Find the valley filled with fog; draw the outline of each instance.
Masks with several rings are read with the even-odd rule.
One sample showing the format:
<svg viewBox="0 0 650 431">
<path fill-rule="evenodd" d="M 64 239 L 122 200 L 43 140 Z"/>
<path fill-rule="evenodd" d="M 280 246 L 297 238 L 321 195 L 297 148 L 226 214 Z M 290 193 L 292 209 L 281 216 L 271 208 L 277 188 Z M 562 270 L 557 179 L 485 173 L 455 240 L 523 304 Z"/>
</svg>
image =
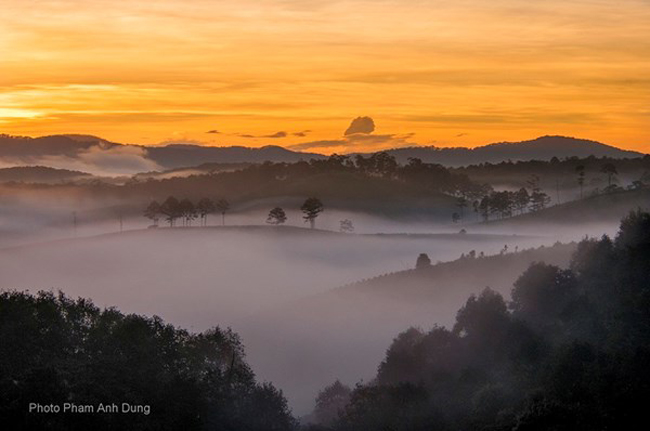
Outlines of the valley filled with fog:
<svg viewBox="0 0 650 431">
<path fill-rule="evenodd" d="M 484 232 L 460 234 L 458 226 L 402 224 L 360 214 L 324 212 L 318 226 L 333 228 L 335 220 L 348 216 L 378 233 L 349 234 L 291 226 L 239 225 L 177 228 L 137 229 L 116 232 L 116 222 L 78 227 L 78 237 L 38 243 L 6 247 L 0 250 L 0 276 L 3 288 L 62 291 L 71 296 L 92 298 L 100 307 L 116 307 L 124 312 L 160 316 L 170 323 L 195 331 L 202 331 L 214 326 L 231 327 L 243 337 L 249 360 L 260 379 L 271 381 L 284 391 L 297 415 L 308 413 L 319 388 L 339 377 L 351 385 L 376 367 L 386 346 L 395 335 L 409 325 L 448 325 L 453 313 L 470 293 L 479 291 L 489 283 L 489 275 L 483 274 L 450 296 L 441 294 L 444 286 L 422 282 L 431 295 L 424 301 L 419 296 L 357 294 L 338 300 L 335 288 L 379 275 L 413 269 L 418 254 L 426 252 L 433 263 L 455 260 L 473 250 L 476 254 L 499 255 L 506 245 L 509 252 L 578 239 L 586 233 L 601 235 L 601 231 L 576 231 L 573 236 L 559 236 L 549 229 L 536 236 Z M 496 287 L 507 290 L 518 272 L 500 268 L 505 285 Z M 255 213 L 229 217 L 228 223 L 252 222 Z M 124 219 L 127 228 L 143 221 Z M 103 230 L 113 232 L 92 235 Z M 328 294 L 333 296 L 321 303 Z"/>
</svg>

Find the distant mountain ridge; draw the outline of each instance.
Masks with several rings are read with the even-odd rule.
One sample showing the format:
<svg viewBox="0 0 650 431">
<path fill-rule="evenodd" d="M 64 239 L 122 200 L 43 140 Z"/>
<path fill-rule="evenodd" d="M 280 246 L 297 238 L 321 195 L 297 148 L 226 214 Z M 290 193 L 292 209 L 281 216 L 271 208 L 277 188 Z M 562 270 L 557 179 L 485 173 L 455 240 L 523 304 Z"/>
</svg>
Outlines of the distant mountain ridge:
<svg viewBox="0 0 650 431">
<path fill-rule="evenodd" d="M 517 142 L 505 142 L 490 144 L 474 148 L 454 147 L 447 148 L 433 147 L 412 147 L 386 150 L 401 163 L 407 163 L 409 158 L 418 158 L 425 162 L 436 163 L 451 167 L 455 167 L 483 163 L 497 163 L 505 161 L 549 160 L 555 157 L 561 158 L 572 157 L 584 158 L 588 156 L 618 158 L 627 158 L 642 157 L 643 153 L 621 149 L 594 141 L 561 136 L 543 136 L 532 140 Z"/>
<path fill-rule="evenodd" d="M 52 184 L 83 179 L 93 178 L 90 174 L 82 172 L 63 169 L 58 169 L 42 166 L 18 166 L 20 167 L 0 168 L 0 183 L 13 182 Z"/>
<path fill-rule="evenodd" d="M 294 151 L 278 146 L 272 145 L 256 148 L 239 146 L 219 147 L 212 147 L 189 144 L 173 144 L 162 146 L 150 146 L 114 143 L 95 136 L 69 134 L 45 136 L 33 138 L 7 135 L 0 135 L 0 160 L 5 166 L 36 165 L 40 164 L 47 165 L 39 159 L 51 156 L 63 156 L 75 159 L 87 152 L 92 151 L 101 155 L 103 151 L 113 153 L 134 151 L 138 156 L 149 162 L 153 162 L 163 170 L 197 166 L 206 163 L 232 163 L 293 162 L 304 160 L 327 158 L 324 154 Z M 624 150 L 608 145 L 593 141 L 560 136 L 544 136 L 529 141 L 496 143 L 474 148 L 455 147 L 451 148 L 427 147 L 415 147 L 391 149 L 384 150 L 394 156 L 401 163 L 407 163 L 409 158 L 419 158 L 425 162 L 436 163 L 451 167 L 482 163 L 497 163 L 509 160 L 549 160 L 554 156 L 559 158 L 572 157 L 584 158 L 589 156 L 617 158 L 630 158 L 644 156 L 639 152 Z"/>
<path fill-rule="evenodd" d="M 323 158 L 327 156 L 314 153 L 306 153 L 289 150 L 279 146 L 270 145 L 259 148 L 253 148 L 240 146 L 220 147 L 212 147 L 182 144 L 174 144 L 160 147 L 147 147 L 146 150 L 149 158 L 164 168 L 171 169 L 182 167 L 189 167 L 211 162 L 228 163 L 261 163 L 266 161 L 277 162 L 296 162 L 302 160 L 306 161 L 315 158 Z"/>
</svg>

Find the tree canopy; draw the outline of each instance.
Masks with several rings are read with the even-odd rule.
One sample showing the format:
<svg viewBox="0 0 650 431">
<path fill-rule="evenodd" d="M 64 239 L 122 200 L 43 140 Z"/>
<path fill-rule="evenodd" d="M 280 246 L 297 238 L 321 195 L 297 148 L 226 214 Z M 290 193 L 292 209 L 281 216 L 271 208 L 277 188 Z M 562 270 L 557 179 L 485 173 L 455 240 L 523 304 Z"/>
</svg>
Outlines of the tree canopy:
<svg viewBox="0 0 650 431">
<path fill-rule="evenodd" d="M 162 430 L 293 430 L 296 424 L 280 391 L 269 384 L 256 383 L 252 369 L 245 362 L 244 348 L 238 336 L 230 330 L 216 328 L 197 334 L 173 327 L 157 317 L 150 318 L 137 315 L 125 315 L 113 308 L 101 310 L 86 299 L 74 300 L 60 293 L 40 292 L 34 295 L 24 292 L 0 292 L 0 416 L 5 429 L 93 430 L 114 429 Z M 150 405 L 150 414 L 29 414 L 28 403 L 95 405 L 102 403 Z"/>
</svg>

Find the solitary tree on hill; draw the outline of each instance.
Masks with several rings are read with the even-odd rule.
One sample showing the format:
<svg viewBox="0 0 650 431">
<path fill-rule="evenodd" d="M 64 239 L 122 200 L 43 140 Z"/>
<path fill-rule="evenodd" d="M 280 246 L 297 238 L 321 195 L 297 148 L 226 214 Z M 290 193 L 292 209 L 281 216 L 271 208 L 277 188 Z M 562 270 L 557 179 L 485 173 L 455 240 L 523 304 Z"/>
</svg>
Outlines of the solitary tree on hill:
<svg viewBox="0 0 650 431">
<path fill-rule="evenodd" d="M 578 182 L 580 189 L 580 197 L 582 200 L 583 196 L 583 188 L 585 180 L 585 166 L 583 165 L 577 165 L 575 169 L 576 172 L 578 177 Z"/>
<path fill-rule="evenodd" d="M 464 219 L 464 208 L 468 207 L 468 202 L 466 198 L 463 196 L 461 196 L 457 198 L 456 205 L 459 209 L 460 211 L 460 219 Z"/>
<path fill-rule="evenodd" d="M 315 228 L 315 221 L 318 216 L 324 209 L 324 207 L 322 203 L 319 199 L 314 197 L 309 197 L 303 204 L 300 209 L 304 213 L 303 218 L 305 221 L 310 223 L 310 228 Z"/>
<path fill-rule="evenodd" d="M 613 163 L 607 163 L 601 167 L 601 172 L 607 174 L 608 180 L 608 188 L 611 188 L 612 184 L 612 182 L 614 179 L 616 175 L 618 175 L 617 169 Z"/>
<path fill-rule="evenodd" d="M 354 226 L 352 221 L 348 219 L 345 219 L 340 221 L 340 232 L 347 233 L 353 233 L 354 231 Z"/>
<path fill-rule="evenodd" d="M 425 253 L 421 253 L 418 257 L 416 263 L 416 269 L 420 269 L 424 268 L 432 266 L 431 265 L 431 261 L 427 254 Z"/>
<path fill-rule="evenodd" d="M 274 207 L 269 213 L 267 218 L 266 223 L 274 225 L 280 225 L 285 223 L 287 219 L 286 213 L 283 209 L 279 207 Z"/>
</svg>

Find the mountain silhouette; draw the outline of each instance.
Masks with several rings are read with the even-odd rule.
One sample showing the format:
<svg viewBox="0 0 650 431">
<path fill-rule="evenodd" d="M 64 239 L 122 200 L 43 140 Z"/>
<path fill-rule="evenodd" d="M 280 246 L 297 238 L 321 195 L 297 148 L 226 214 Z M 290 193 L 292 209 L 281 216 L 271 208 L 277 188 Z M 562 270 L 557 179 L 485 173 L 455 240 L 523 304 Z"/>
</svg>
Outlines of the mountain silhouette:
<svg viewBox="0 0 650 431">
<path fill-rule="evenodd" d="M 549 160 L 555 157 L 561 158 L 572 157 L 584 158 L 588 156 L 618 158 L 631 158 L 643 156 L 643 153 L 625 150 L 594 141 L 561 136 L 544 136 L 532 140 L 517 142 L 505 142 L 491 144 L 474 148 L 457 147 L 443 148 L 430 146 L 426 147 L 411 147 L 387 150 L 392 155 L 401 163 L 407 163 L 409 158 L 418 158 L 425 162 L 432 163 L 437 163 L 447 166 L 454 167 L 482 163 L 498 163 L 504 161 Z"/>
<path fill-rule="evenodd" d="M 147 148 L 148 157 L 162 167 L 170 169 L 181 167 L 189 167 L 211 162 L 228 163 L 261 163 L 266 161 L 277 162 L 296 162 L 302 160 L 306 161 L 315 158 L 325 158 L 322 154 L 296 152 L 277 146 L 270 145 L 259 148 L 253 148 L 240 146 L 220 147 L 212 147 L 182 144 L 173 144 L 164 146 Z"/>
<path fill-rule="evenodd" d="M 73 158 L 90 149 L 109 150 L 129 147 L 141 150 L 144 156 L 154 162 L 163 169 L 172 169 L 197 166 L 206 163 L 233 163 L 296 162 L 301 160 L 320 159 L 328 157 L 322 154 L 293 151 L 279 146 L 271 145 L 255 148 L 241 146 L 213 147 L 188 144 L 173 144 L 162 146 L 148 146 L 114 143 L 92 135 L 67 134 L 46 136 L 34 138 L 5 135 L 0 135 L 0 159 L 4 159 L 5 165 L 12 164 L 17 166 L 39 164 L 39 157 L 52 156 L 65 156 Z M 452 167 L 482 163 L 498 163 L 504 161 L 549 160 L 553 157 L 563 158 L 570 157 L 590 157 L 631 158 L 643 156 L 642 153 L 620 149 L 616 147 L 593 141 L 560 136 L 544 136 L 529 141 L 496 143 L 474 148 L 455 147 L 451 148 L 427 147 L 413 147 L 385 150 L 401 163 L 407 163 L 409 158 L 418 158 L 425 162 L 436 163 Z"/>
</svg>

